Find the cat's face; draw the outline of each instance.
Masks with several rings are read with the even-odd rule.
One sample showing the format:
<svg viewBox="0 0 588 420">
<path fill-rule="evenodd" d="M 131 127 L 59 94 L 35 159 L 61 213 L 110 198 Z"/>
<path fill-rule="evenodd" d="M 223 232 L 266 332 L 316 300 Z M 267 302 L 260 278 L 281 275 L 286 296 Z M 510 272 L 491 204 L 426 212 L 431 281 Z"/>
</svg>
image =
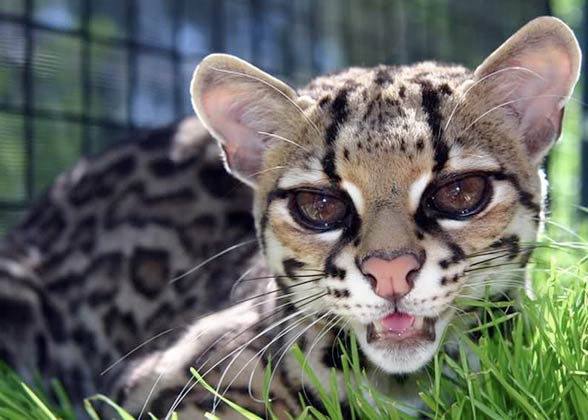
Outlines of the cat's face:
<svg viewBox="0 0 588 420">
<path fill-rule="evenodd" d="M 562 22 L 546 17 L 529 23 L 472 73 L 461 67 L 425 63 L 408 67 L 356 69 L 317 79 L 299 93 L 251 66 L 230 56 L 210 56 L 197 70 L 193 84 L 194 105 L 200 117 L 220 141 L 230 170 L 256 188 L 255 213 L 259 237 L 268 261 L 289 300 L 302 316 L 309 314 L 352 329 L 369 359 L 383 370 L 394 373 L 411 372 L 423 366 L 436 351 L 447 325 L 466 311 L 459 298 L 478 299 L 521 286 L 527 256 L 525 244 L 536 240 L 543 195 L 537 166 L 559 134 L 563 106 L 578 76 L 579 52 L 573 35 Z"/>
</svg>

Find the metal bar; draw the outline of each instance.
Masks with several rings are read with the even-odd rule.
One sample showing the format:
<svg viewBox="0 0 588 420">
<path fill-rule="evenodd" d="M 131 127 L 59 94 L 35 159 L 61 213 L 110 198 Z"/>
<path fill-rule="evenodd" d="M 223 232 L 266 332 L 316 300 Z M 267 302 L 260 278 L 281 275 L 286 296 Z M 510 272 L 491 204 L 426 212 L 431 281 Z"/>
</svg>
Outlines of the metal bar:
<svg viewBox="0 0 588 420">
<path fill-rule="evenodd" d="M 281 41 L 281 47 L 283 51 L 283 70 L 292 83 L 294 80 L 295 58 L 294 47 L 290 36 L 282 36 Z M 294 11 L 294 7 L 292 2 L 283 2 L 280 11 L 284 16 L 285 21 L 293 24 L 295 15 Z"/>
<path fill-rule="evenodd" d="M 81 14 L 81 38 L 82 42 L 81 51 L 81 61 L 82 105 L 82 115 L 85 116 L 89 115 L 91 106 L 91 71 L 90 30 L 91 4 L 90 0 L 83 0 Z M 82 155 L 89 155 L 93 150 L 93 140 L 90 134 L 90 128 L 88 124 L 82 124 Z"/>
<path fill-rule="evenodd" d="M 18 200 L 12 201 L 4 200 L 0 200 L 0 209 L 3 210 L 23 210 L 27 208 L 31 203 L 29 200 Z"/>
<path fill-rule="evenodd" d="M 317 58 L 316 49 L 319 44 L 319 30 L 318 13 L 316 13 L 314 8 L 309 9 L 311 10 L 307 10 L 310 25 L 309 30 L 309 41 L 310 45 L 309 52 L 310 56 L 311 70 L 313 77 L 320 72 L 320 64 Z"/>
<path fill-rule="evenodd" d="M 134 104 L 133 102 L 136 94 L 137 78 L 137 52 L 134 43 L 138 34 L 137 27 L 137 13 L 136 0 L 127 0 L 127 12 L 126 19 L 128 23 L 127 44 L 127 57 L 128 61 L 127 70 L 127 83 L 128 87 L 127 106 L 127 128 L 132 131 L 135 127 L 133 117 Z"/>
<path fill-rule="evenodd" d="M 181 67 L 181 54 L 178 49 L 179 41 L 179 33 L 181 21 L 181 11 L 184 10 L 184 0 L 177 0 L 173 2 L 172 17 L 172 29 L 173 43 L 174 47 L 172 56 L 173 76 L 174 77 L 173 90 L 174 115 L 178 118 L 183 115 L 182 108 L 182 100 L 183 94 L 187 91 L 187 87 L 183 86 Z"/>
<path fill-rule="evenodd" d="M 263 53 L 262 48 L 263 43 L 264 29 L 263 19 L 264 19 L 262 8 L 263 8 L 263 2 L 259 0 L 251 0 L 250 5 L 252 22 L 253 24 L 251 28 L 252 61 L 258 65 L 261 63 Z M 267 68 L 265 68 L 266 72 Z"/>
<path fill-rule="evenodd" d="M 224 9 L 225 5 L 225 0 L 217 0 L 213 5 L 217 7 L 212 7 L 210 19 L 212 23 L 212 30 L 210 35 L 212 37 L 210 45 L 213 52 L 219 52 L 224 51 L 225 47 L 224 29 L 225 17 Z"/>
<path fill-rule="evenodd" d="M 353 50 L 353 38 L 350 34 L 351 29 L 350 5 L 348 0 L 342 0 L 340 9 L 341 15 L 341 35 L 344 47 L 344 65 L 347 66 L 354 64 L 352 61 L 354 57 Z"/>
<path fill-rule="evenodd" d="M 34 50 L 34 39 L 33 28 L 29 26 L 24 26 L 25 35 L 25 59 L 23 71 L 23 83 L 22 87 L 24 96 L 23 113 L 23 130 L 25 146 L 26 163 L 25 174 L 25 183 L 26 199 L 31 200 L 34 194 L 34 180 L 35 158 L 34 142 L 33 109 L 34 93 L 32 65 Z M 25 0 L 25 15 L 29 21 L 32 16 L 34 4 L 32 0 Z"/>
</svg>

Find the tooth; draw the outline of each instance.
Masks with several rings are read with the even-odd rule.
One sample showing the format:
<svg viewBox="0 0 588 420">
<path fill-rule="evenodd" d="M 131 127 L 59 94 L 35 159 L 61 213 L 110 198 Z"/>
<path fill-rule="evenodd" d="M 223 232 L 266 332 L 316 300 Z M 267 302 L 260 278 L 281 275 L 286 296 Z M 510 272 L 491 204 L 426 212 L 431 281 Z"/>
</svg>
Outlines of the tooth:
<svg viewBox="0 0 588 420">
<path fill-rule="evenodd" d="M 415 317 L 415 320 L 413 324 L 413 328 L 417 330 L 419 330 L 423 328 L 424 321 L 424 317 L 418 316 L 420 317 Z"/>
</svg>

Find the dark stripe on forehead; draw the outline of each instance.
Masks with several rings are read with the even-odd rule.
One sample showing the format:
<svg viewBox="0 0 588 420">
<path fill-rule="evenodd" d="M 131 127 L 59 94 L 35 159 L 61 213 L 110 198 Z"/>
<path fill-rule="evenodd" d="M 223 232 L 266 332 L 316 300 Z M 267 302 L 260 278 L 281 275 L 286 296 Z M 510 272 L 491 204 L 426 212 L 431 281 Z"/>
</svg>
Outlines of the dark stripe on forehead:
<svg viewBox="0 0 588 420">
<path fill-rule="evenodd" d="M 338 183 L 341 180 L 336 171 L 335 156 L 335 151 L 333 146 L 335 142 L 341 127 L 345 122 L 348 116 L 348 98 L 349 88 L 345 87 L 339 91 L 331 104 L 329 110 L 331 114 L 332 120 L 330 124 L 327 128 L 325 137 L 327 149 L 321 163 L 325 173 L 334 183 Z"/>
<path fill-rule="evenodd" d="M 327 176 L 333 183 L 337 184 L 342 180 L 336 172 L 335 157 L 335 153 L 333 149 L 329 149 L 322 160 L 321 163 L 324 172 Z"/>
<path fill-rule="evenodd" d="M 449 150 L 446 144 L 440 140 L 434 141 L 434 149 L 435 151 L 434 156 L 435 164 L 432 172 L 440 172 L 443 168 L 448 159 Z"/>
<path fill-rule="evenodd" d="M 348 98 L 349 88 L 343 88 L 338 93 L 334 99 L 330 107 L 330 111 L 332 119 L 331 124 L 327 127 L 325 140 L 326 139 L 327 146 L 331 146 L 335 141 L 338 135 L 340 127 L 344 123 L 348 116 Z"/>
<path fill-rule="evenodd" d="M 438 91 L 433 88 L 431 82 L 424 80 L 420 80 L 422 99 L 422 106 L 427 115 L 427 122 L 431 129 L 433 141 L 441 136 L 441 116 L 439 110 L 440 101 Z"/>
<path fill-rule="evenodd" d="M 417 81 L 421 85 L 422 103 L 423 109 L 427 115 L 427 122 L 431 130 L 432 136 L 432 142 L 435 153 L 434 156 L 435 161 L 434 172 L 439 172 L 444 166 L 448 158 L 448 146 L 442 141 L 443 133 L 441 126 L 442 117 L 440 111 L 440 100 L 439 91 L 434 88 L 430 81 L 424 80 Z"/>
</svg>

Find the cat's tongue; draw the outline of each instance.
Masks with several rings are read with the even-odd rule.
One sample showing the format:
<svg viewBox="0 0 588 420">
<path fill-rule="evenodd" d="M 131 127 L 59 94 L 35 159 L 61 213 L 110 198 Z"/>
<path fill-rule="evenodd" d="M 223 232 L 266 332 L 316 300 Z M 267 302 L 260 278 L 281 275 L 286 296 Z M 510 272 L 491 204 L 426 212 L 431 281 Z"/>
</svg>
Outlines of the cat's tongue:
<svg viewBox="0 0 588 420">
<path fill-rule="evenodd" d="M 386 330 L 396 333 L 402 333 L 413 325 L 415 320 L 414 316 L 404 313 L 399 312 L 395 312 L 388 315 L 381 320 L 382 324 Z"/>
</svg>

